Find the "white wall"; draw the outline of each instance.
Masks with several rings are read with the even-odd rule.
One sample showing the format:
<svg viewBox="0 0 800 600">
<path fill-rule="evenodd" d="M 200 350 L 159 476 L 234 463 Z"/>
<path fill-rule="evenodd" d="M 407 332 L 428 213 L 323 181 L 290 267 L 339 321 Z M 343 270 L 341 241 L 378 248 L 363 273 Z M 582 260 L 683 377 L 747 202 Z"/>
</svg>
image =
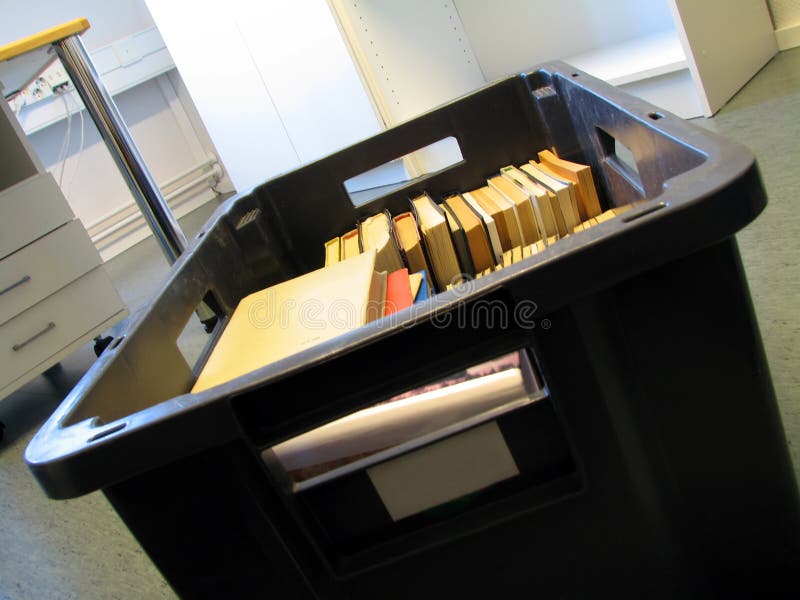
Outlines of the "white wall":
<svg viewBox="0 0 800 600">
<path fill-rule="evenodd" d="M 81 122 L 78 114 L 72 116 L 69 153 L 65 162 L 62 190 L 74 211 L 87 227 L 124 202 L 132 200 L 127 185 L 88 115 L 84 112 L 84 151 L 79 155 Z M 167 101 L 154 79 L 116 96 L 115 101 L 132 135 L 156 181 L 163 181 L 193 164 L 194 158 L 187 149 L 188 143 L 170 110 Z M 67 121 L 63 120 L 28 137 L 44 165 L 58 180 L 64 163 L 58 162 L 59 154 L 67 132 Z"/>
<path fill-rule="evenodd" d="M 236 0 L 223 3 L 207 0 L 148 0 L 148 5 L 215 145 L 238 191 L 244 191 L 277 174 L 356 142 L 379 131 L 380 125 L 328 6 L 324 0 L 271 1 L 258 3 Z M 190 14 L 191 26 L 186 25 Z"/>
</svg>

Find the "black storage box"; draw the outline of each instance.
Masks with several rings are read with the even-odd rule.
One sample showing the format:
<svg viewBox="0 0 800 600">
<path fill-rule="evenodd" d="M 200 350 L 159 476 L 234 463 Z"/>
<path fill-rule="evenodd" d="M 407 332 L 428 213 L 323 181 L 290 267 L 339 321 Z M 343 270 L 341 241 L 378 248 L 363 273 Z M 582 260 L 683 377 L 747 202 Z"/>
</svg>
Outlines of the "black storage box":
<svg viewBox="0 0 800 600">
<path fill-rule="evenodd" d="M 223 204 L 175 266 L 163 290 L 116 344 L 111 345 L 30 443 L 25 458 L 48 496 L 66 499 L 101 488 L 164 576 L 182 597 L 381 598 L 712 597 L 795 590 L 800 569 L 800 518 L 796 485 L 734 234 L 757 216 L 767 203 L 753 157 L 748 151 L 556 61 L 487 87 L 312 164 L 276 178 Z M 604 208 L 636 205 L 619 217 L 560 240 L 541 253 L 381 320 L 208 391 L 189 395 L 195 376 L 175 342 L 202 299 L 225 320 L 245 294 L 323 266 L 323 243 L 377 210 L 407 211 L 409 197 L 427 190 L 435 199 L 452 190 L 476 189 L 503 165 L 524 163 L 548 147 L 567 159 L 592 165 Z M 361 408 L 493 357 L 519 350 L 530 358 L 541 381 L 541 401 L 495 420 L 518 461 L 530 459 L 532 477 L 510 480 L 479 499 L 425 512 L 402 526 L 371 529 L 354 543 L 348 532 L 371 516 L 388 522 L 367 480 L 322 490 L 312 502 L 292 493 L 261 454 L 278 443 Z M 353 206 L 343 181 L 449 136 L 458 140 L 463 161 L 410 183 L 363 206 Z M 536 313 L 534 322 L 496 321 L 480 305 L 510 316 L 523 302 Z M 620 144 L 630 150 L 635 164 L 623 158 Z"/>
</svg>

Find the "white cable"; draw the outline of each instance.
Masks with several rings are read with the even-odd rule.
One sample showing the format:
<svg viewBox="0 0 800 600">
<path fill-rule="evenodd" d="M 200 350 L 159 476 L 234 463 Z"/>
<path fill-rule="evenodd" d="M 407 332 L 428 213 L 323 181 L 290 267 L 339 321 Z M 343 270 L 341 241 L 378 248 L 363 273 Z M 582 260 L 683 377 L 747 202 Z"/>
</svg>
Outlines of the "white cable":
<svg viewBox="0 0 800 600">
<path fill-rule="evenodd" d="M 63 146 L 63 155 L 61 158 L 62 163 L 59 178 L 59 187 L 63 190 L 62 184 L 65 171 L 67 157 L 69 150 L 71 131 L 71 114 L 65 96 L 61 93 L 61 97 L 65 107 L 67 116 L 67 130 Z"/>
<path fill-rule="evenodd" d="M 60 162 L 64 154 L 67 141 L 67 135 L 69 132 L 69 127 L 66 132 L 57 156 L 57 161 Z M 66 113 L 69 115 L 68 107 L 66 103 L 66 99 L 61 97 L 62 102 L 63 102 Z"/>
<path fill-rule="evenodd" d="M 80 120 L 80 140 L 76 164 L 71 179 L 67 185 L 67 189 L 71 189 L 73 183 L 78 173 L 85 141 L 85 125 L 83 111 L 80 106 L 76 102 L 76 108 L 77 108 Z M 68 93 L 62 92 L 66 95 Z"/>
<path fill-rule="evenodd" d="M 59 161 L 65 158 L 68 153 L 69 146 L 70 142 L 71 131 L 70 120 L 71 117 L 68 104 L 66 98 L 62 95 L 60 95 L 63 104 L 66 112 L 67 128 L 65 132 L 65 137 L 62 144 L 58 157 Z"/>
</svg>

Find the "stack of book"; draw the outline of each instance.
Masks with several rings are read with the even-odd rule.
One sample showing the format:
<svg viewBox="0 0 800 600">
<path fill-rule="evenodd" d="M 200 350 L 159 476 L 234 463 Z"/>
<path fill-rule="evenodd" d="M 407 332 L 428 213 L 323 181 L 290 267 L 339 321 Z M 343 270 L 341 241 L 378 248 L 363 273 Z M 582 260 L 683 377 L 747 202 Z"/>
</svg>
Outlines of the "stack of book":
<svg viewBox="0 0 800 600">
<path fill-rule="evenodd" d="M 354 229 L 325 243 L 325 267 L 242 298 L 216 344 L 191 391 L 200 392 L 312 347 L 382 316 L 391 315 L 467 279 L 478 278 L 532 256 L 566 236 L 584 230 L 619 214 L 623 209 L 602 210 L 589 166 L 563 160 L 547 149 L 525 165 L 503 167 L 480 188 L 448 195 L 437 202 L 427 192 L 410 199 L 409 210 L 395 216 L 383 211 L 360 221 Z"/>
<path fill-rule="evenodd" d="M 521 349 L 439 379 L 262 450 L 262 459 L 273 477 L 304 502 L 331 539 L 346 546 L 365 543 L 359 536 L 387 539 L 415 521 L 442 518 L 437 510 L 446 505 L 455 510 L 492 501 L 495 493 L 570 474 L 574 465 L 528 351 Z M 395 216 L 383 211 L 360 221 L 354 229 L 325 243 L 326 266 L 244 297 L 228 321 L 191 391 L 196 393 L 219 386 L 428 298 L 431 289 L 441 291 L 466 279 L 477 278 L 527 258 L 563 238 L 617 215 L 617 210 L 602 211 L 589 167 L 562 160 L 546 150 L 527 165 L 503 167 L 480 188 L 447 195 L 437 203 L 427 192 L 410 199 L 409 210 Z M 538 451 L 536 461 L 527 460 L 516 422 L 537 428 L 549 442 Z M 359 511 L 357 525 L 335 508 L 351 502 L 362 503 L 366 516 Z"/>
<path fill-rule="evenodd" d="M 505 165 L 480 188 L 449 194 L 437 202 L 427 192 L 411 199 L 409 210 L 393 217 L 384 211 L 359 222 L 358 227 L 325 243 L 325 265 L 332 265 L 369 249 L 375 249 L 379 257 L 379 265 L 397 279 L 418 275 L 436 291 L 443 291 L 467 279 L 478 278 L 538 253 L 566 236 L 582 231 L 616 216 L 629 207 L 602 210 L 590 167 L 559 158 L 553 151 L 545 150 L 538 153 L 538 159 L 519 166 Z"/>
</svg>

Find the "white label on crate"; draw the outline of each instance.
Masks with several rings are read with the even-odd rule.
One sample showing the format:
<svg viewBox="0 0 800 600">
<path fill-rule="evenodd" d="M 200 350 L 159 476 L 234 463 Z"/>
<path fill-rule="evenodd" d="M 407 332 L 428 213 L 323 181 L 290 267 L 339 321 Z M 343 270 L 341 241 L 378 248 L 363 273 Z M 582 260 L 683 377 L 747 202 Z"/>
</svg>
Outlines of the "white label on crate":
<svg viewBox="0 0 800 600">
<path fill-rule="evenodd" d="M 392 519 L 396 521 L 485 488 L 493 484 L 518 475 L 519 470 L 496 422 L 492 421 L 370 468 L 367 473 Z"/>
</svg>

